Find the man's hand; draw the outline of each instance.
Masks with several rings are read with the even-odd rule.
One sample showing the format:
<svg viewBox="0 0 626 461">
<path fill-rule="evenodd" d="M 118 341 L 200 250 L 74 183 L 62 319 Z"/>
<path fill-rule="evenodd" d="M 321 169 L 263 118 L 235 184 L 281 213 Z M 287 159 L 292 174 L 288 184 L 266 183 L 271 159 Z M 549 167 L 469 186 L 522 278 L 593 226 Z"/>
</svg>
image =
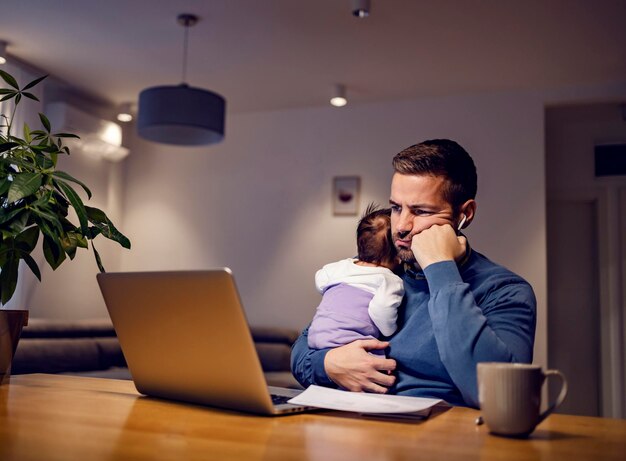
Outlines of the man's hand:
<svg viewBox="0 0 626 461">
<path fill-rule="evenodd" d="M 349 391 L 381 393 L 386 393 L 388 389 L 395 381 L 395 376 L 390 374 L 396 367 L 395 360 L 369 354 L 370 350 L 385 349 L 390 344 L 374 339 L 357 340 L 349 344 L 332 349 L 325 355 L 324 366 L 328 377 L 336 384 Z"/>
<path fill-rule="evenodd" d="M 434 225 L 413 236 L 412 241 L 411 249 L 419 266 L 423 270 L 431 264 L 443 261 L 458 261 L 466 254 L 467 242 L 466 237 L 458 236 L 450 224 L 444 225 Z"/>
</svg>

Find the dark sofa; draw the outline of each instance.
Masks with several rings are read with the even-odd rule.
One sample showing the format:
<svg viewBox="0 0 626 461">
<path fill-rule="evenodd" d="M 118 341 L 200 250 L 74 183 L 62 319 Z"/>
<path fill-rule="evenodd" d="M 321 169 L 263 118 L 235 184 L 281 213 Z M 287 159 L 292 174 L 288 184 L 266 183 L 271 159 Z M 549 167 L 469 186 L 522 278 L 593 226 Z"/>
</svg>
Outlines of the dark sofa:
<svg viewBox="0 0 626 461">
<path fill-rule="evenodd" d="M 57 373 L 121 379 L 131 379 L 130 374 L 114 330 L 109 318 L 70 321 L 58 320 L 30 319 L 28 325 L 23 330 L 12 365 L 12 374 L 37 373 Z M 300 387 L 290 372 L 290 348 L 298 335 L 297 331 L 283 328 L 265 327 L 252 327 L 251 331 L 260 360 L 269 385 L 298 388 Z"/>
</svg>

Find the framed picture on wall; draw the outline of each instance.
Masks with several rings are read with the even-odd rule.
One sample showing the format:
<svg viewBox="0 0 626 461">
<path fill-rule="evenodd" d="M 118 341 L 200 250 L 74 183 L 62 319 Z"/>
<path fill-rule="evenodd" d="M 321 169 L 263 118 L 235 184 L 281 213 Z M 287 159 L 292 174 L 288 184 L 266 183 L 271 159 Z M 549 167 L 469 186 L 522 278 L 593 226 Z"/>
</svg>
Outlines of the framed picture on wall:
<svg viewBox="0 0 626 461">
<path fill-rule="evenodd" d="M 339 176 L 333 178 L 333 215 L 355 215 L 359 212 L 360 190 L 360 177 L 356 176 Z"/>
</svg>

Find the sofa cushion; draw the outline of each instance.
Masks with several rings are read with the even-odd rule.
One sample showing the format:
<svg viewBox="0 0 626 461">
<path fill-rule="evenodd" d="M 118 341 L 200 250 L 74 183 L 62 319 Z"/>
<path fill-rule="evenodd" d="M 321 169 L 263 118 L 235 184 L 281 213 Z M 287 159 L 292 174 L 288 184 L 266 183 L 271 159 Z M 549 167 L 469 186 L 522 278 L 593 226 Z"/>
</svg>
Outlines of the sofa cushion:
<svg viewBox="0 0 626 461">
<path fill-rule="evenodd" d="M 66 320 L 38 319 L 31 318 L 28 325 L 22 331 L 21 338 L 73 338 L 96 337 L 115 337 L 116 334 L 110 319 L 106 318 L 94 319 L 74 320 L 70 321 Z"/>
<path fill-rule="evenodd" d="M 112 367 L 125 367 L 126 363 L 117 338 L 92 338 L 52 339 L 48 338 L 38 339 L 20 340 L 12 365 L 13 374 L 36 373 L 56 373 L 68 371 L 102 370 Z"/>
<path fill-rule="evenodd" d="M 290 370 L 290 357 L 291 349 L 290 345 L 277 343 L 271 343 L 255 342 L 255 347 L 261 363 L 263 370 L 268 371 L 281 371 Z"/>
<path fill-rule="evenodd" d="M 28 326 L 24 328 L 13 362 L 12 370 L 13 374 L 34 373 L 79 373 L 85 375 L 105 376 L 108 369 L 112 369 L 111 374 L 122 377 L 131 377 L 125 368 L 126 363 L 110 319 L 65 320 L 31 319 Z M 276 383 L 284 383 L 285 387 L 293 387 L 296 383 L 292 378 L 290 371 L 290 362 L 291 346 L 298 336 L 297 331 L 284 328 L 268 327 L 252 327 L 251 332 L 263 370 L 267 373 L 273 373 L 272 378 Z"/>
<path fill-rule="evenodd" d="M 304 389 L 297 381 L 293 375 L 290 371 L 276 371 L 274 372 L 266 372 L 264 373 L 268 386 L 272 386 L 289 388 L 296 389 Z"/>
<path fill-rule="evenodd" d="M 273 327 L 261 327 L 255 326 L 250 328 L 251 334 L 255 342 L 279 343 L 286 344 L 290 346 L 295 342 L 299 335 L 299 331 L 285 328 Z"/>
</svg>

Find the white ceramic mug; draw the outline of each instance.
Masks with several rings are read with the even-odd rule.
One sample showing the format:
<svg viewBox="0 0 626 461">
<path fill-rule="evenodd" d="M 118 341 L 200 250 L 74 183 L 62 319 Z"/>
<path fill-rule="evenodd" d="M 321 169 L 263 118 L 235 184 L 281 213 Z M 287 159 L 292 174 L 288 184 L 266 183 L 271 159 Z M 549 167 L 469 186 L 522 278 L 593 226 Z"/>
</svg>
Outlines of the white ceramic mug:
<svg viewBox="0 0 626 461">
<path fill-rule="evenodd" d="M 561 372 L 556 370 L 548 370 L 544 372 L 540 365 L 491 362 L 485 362 L 477 364 L 478 391 L 479 401 L 483 419 L 492 433 L 500 435 L 515 436 L 527 436 L 550 414 L 562 403 L 567 393 L 567 380 Z M 544 412 L 540 412 L 542 386 L 546 378 L 557 377 L 562 381 L 561 390 L 557 398 Z"/>
</svg>

